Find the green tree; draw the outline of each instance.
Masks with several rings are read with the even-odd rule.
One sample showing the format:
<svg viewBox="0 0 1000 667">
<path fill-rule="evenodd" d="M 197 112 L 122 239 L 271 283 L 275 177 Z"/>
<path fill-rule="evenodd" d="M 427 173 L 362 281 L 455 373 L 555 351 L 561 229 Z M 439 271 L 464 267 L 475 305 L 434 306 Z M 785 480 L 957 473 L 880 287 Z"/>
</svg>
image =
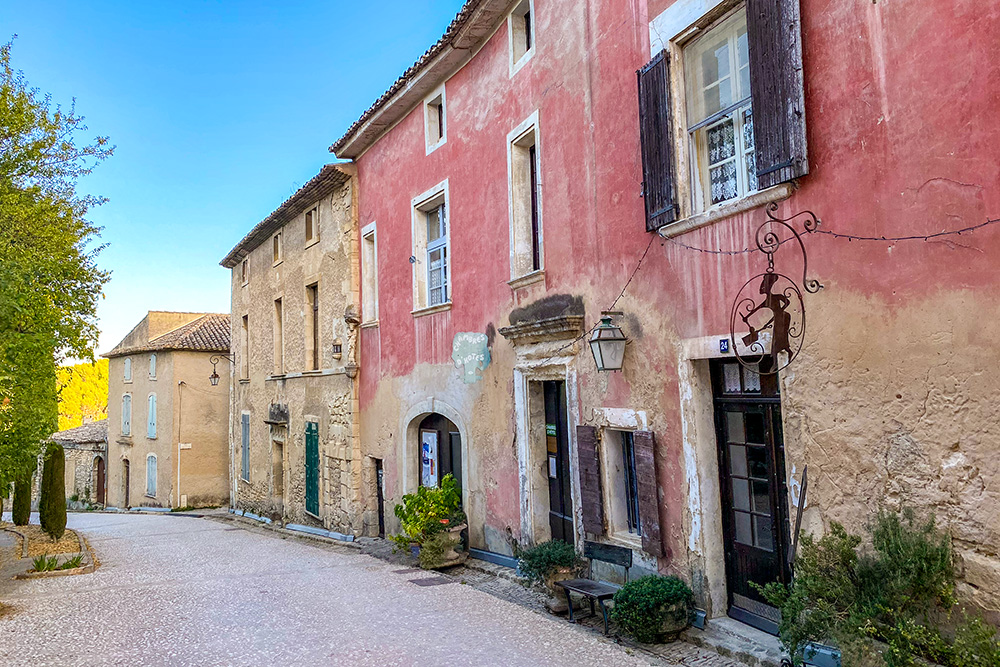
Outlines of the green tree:
<svg viewBox="0 0 1000 667">
<path fill-rule="evenodd" d="M 108 359 L 102 359 L 95 362 L 86 362 L 68 366 L 62 366 L 57 369 L 57 378 L 59 397 L 59 420 L 58 427 L 59 431 L 80 426 L 87 420 L 97 421 L 107 418 L 108 377 Z"/>
<path fill-rule="evenodd" d="M 96 305 L 109 274 L 96 265 L 98 229 L 85 218 L 90 209 L 104 202 L 102 198 L 77 192 L 78 179 L 90 173 L 96 164 L 110 156 L 113 150 L 105 137 L 78 143 L 78 138 L 87 128 L 72 106 L 67 110 L 52 103 L 51 97 L 28 85 L 23 74 L 14 70 L 10 60 L 12 41 L 0 46 L 0 486 L 13 482 L 31 468 L 41 444 L 57 427 L 55 360 L 68 354 L 81 359 L 92 358 L 97 339 Z"/>
<path fill-rule="evenodd" d="M 60 539 L 64 533 L 67 520 L 65 489 L 65 458 L 63 446 L 51 442 L 47 447 L 44 455 L 42 477 L 40 487 L 39 512 L 40 522 L 43 529 L 54 541 Z"/>
<path fill-rule="evenodd" d="M 17 480 L 14 484 L 14 490 L 12 508 L 12 521 L 15 525 L 22 526 L 28 524 L 30 518 L 31 496 L 32 491 L 31 484 L 31 475 L 25 475 Z"/>
</svg>

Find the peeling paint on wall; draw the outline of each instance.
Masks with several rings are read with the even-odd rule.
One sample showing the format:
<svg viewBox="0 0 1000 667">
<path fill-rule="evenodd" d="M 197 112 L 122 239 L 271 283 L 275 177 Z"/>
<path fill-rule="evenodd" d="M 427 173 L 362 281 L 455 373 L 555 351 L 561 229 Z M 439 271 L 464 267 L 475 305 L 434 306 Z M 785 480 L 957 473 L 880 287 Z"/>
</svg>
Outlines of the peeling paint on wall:
<svg viewBox="0 0 1000 667">
<path fill-rule="evenodd" d="M 482 379 L 482 372 L 490 365 L 491 357 L 488 345 L 488 338 L 486 334 L 471 332 L 461 332 L 454 335 L 452 358 L 455 366 L 463 371 L 463 381 L 467 384 L 472 384 Z"/>
</svg>

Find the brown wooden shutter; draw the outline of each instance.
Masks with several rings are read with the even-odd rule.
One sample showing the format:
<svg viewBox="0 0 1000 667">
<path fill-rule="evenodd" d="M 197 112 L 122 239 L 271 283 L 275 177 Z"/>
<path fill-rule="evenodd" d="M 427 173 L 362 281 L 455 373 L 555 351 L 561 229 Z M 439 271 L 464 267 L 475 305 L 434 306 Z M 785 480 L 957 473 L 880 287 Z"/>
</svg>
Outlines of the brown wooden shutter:
<svg viewBox="0 0 1000 667">
<path fill-rule="evenodd" d="M 678 212 L 670 89 L 669 56 L 665 50 L 654 57 L 648 64 L 638 71 L 640 136 L 643 173 L 643 188 L 646 217 L 646 231 L 654 231 L 676 220 Z"/>
<path fill-rule="evenodd" d="M 603 500 L 601 490 L 597 430 L 594 426 L 580 425 L 576 427 L 578 460 L 580 473 L 581 487 L 581 502 L 584 528 L 586 532 L 598 535 L 604 534 Z"/>
<path fill-rule="evenodd" d="M 799 0 L 747 0 L 746 6 L 751 80 L 752 106 L 758 185 L 762 189 L 805 175 L 809 172 L 806 145 L 806 130 Z"/>
<path fill-rule="evenodd" d="M 665 555 L 662 543 L 659 515 L 659 501 L 655 459 L 655 444 L 654 433 L 647 431 L 636 431 L 633 436 L 633 442 L 638 488 L 638 500 L 643 550 L 652 555 L 659 556 Z"/>
</svg>

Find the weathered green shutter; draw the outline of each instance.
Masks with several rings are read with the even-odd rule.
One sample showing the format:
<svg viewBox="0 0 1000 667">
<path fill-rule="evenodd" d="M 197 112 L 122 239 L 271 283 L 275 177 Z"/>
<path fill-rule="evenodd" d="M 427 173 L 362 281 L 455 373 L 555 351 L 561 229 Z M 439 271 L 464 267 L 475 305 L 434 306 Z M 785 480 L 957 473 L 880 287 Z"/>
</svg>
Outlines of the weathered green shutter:
<svg viewBox="0 0 1000 667">
<path fill-rule="evenodd" d="M 318 446 L 319 442 L 318 423 L 312 422 L 306 422 L 305 433 L 306 437 L 306 511 L 316 516 L 319 516 L 319 455 Z"/>
</svg>

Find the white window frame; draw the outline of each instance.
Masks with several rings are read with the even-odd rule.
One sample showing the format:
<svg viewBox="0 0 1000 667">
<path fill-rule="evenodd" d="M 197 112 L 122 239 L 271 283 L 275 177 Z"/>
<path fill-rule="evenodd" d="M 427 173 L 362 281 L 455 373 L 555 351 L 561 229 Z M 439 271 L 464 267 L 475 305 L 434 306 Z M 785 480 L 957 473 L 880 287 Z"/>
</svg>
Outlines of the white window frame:
<svg viewBox="0 0 1000 667">
<path fill-rule="evenodd" d="M 729 21 L 743 13 L 745 25 L 745 5 L 740 4 L 700 31 L 691 39 L 680 46 L 683 79 L 681 102 L 683 113 L 687 153 L 692 213 L 701 213 L 739 201 L 760 191 L 755 186 L 751 189 L 747 176 L 747 157 L 753 155 L 752 149 L 748 149 L 743 140 L 743 112 L 752 108 L 752 97 L 750 91 L 729 106 L 695 123 L 688 122 L 688 103 L 691 95 L 696 82 L 690 81 L 689 62 L 693 48 L 706 39 L 718 38 L 720 29 Z M 734 158 L 737 180 L 737 191 L 735 197 L 711 203 L 710 171 L 714 165 L 708 163 L 706 140 L 707 132 L 712 128 L 723 124 L 731 117 L 734 128 Z M 738 82 L 739 74 L 737 35 L 734 23 L 727 38 L 730 59 L 729 76 L 733 86 Z M 731 161 L 727 159 L 716 164 Z"/>
<path fill-rule="evenodd" d="M 129 391 L 122 395 L 121 434 L 124 436 L 131 436 L 132 408 L 132 395 Z M 126 403 L 128 407 L 126 411 Z"/>
<path fill-rule="evenodd" d="M 147 397 L 147 439 L 157 439 L 157 397 L 155 392 L 150 392 Z"/>
<path fill-rule="evenodd" d="M 123 364 L 123 381 L 126 383 L 132 383 L 132 357 L 125 357 Z"/>
<path fill-rule="evenodd" d="M 157 354 L 152 352 L 149 356 L 149 360 L 148 379 L 155 381 L 156 379 L 156 374 Z"/>
<path fill-rule="evenodd" d="M 155 498 L 157 494 L 158 463 L 156 454 L 151 453 L 146 456 L 146 482 L 145 497 Z M 150 462 L 152 462 L 152 475 L 150 475 Z"/>
<path fill-rule="evenodd" d="M 361 230 L 362 246 L 361 258 L 362 280 L 362 324 L 377 324 L 379 315 L 378 302 L 378 243 L 376 222 L 371 222 Z"/>
<path fill-rule="evenodd" d="M 303 214 L 303 229 L 305 240 L 304 245 L 305 249 L 318 243 L 320 239 L 320 204 L 318 203 Z M 309 238 L 308 233 L 310 230 L 310 219 L 311 223 L 312 238 Z"/>
<path fill-rule="evenodd" d="M 514 7 L 507 18 L 509 53 L 509 76 L 512 77 L 532 59 L 536 49 L 536 27 L 537 23 L 533 0 L 524 0 Z M 525 37 L 524 22 L 524 17 L 526 13 L 530 14 L 529 29 L 527 36 L 530 46 L 525 50 L 521 52 L 521 45 Z"/>
<path fill-rule="evenodd" d="M 507 136 L 508 200 L 510 252 L 510 286 L 515 289 L 544 278 L 544 244 L 541 163 L 541 144 L 538 114 L 536 109 L 531 115 L 520 123 Z M 526 212 L 518 210 L 523 204 L 520 200 L 524 192 L 524 184 L 515 183 L 519 167 L 518 161 L 524 159 L 525 145 L 527 141 L 533 141 L 535 156 L 536 181 L 535 185 L 538 223 L 538 245 L 539 265 L 537 269 L 533 267 L 532 254 L 534 243 L 531 216 L 531 206 L 529 201 Z M 530 188 L 530 175 L 526 175 L 527 187 Z M 523 239 L 527 234 L 527 246 Z M 524 258 L 526 252 L 528 257 Z"/>
<path fill-rule="evenodd" d="M 417 316 L 450 309 L 453 298 L 453 285 L 451 240 L 453 223 L 450 204 L 448 182 L 445 180 L 411 200 L 412 265 L 414 309 L 412 315 Z M 445 252 L 445 289 L 446 299 L 442 303 L 430 305 L 429 274 L 429 253 L 441 247 Z M 433 248 L 428 248 L 427 213 L 444 204 L 446 232 L 442 238 L 435 242 Z"/>
<path fill-rule="evenodd" d="M 425 137 L 425 154 L 429 155 L 447 142 L 448 122 L 448 114 L 445 85 L 443 84 L 432 92 L 424 99 L 423 106 Z M 441 132 L 438 132 L 439 118 L 439 112 Z"/>
</svg>

